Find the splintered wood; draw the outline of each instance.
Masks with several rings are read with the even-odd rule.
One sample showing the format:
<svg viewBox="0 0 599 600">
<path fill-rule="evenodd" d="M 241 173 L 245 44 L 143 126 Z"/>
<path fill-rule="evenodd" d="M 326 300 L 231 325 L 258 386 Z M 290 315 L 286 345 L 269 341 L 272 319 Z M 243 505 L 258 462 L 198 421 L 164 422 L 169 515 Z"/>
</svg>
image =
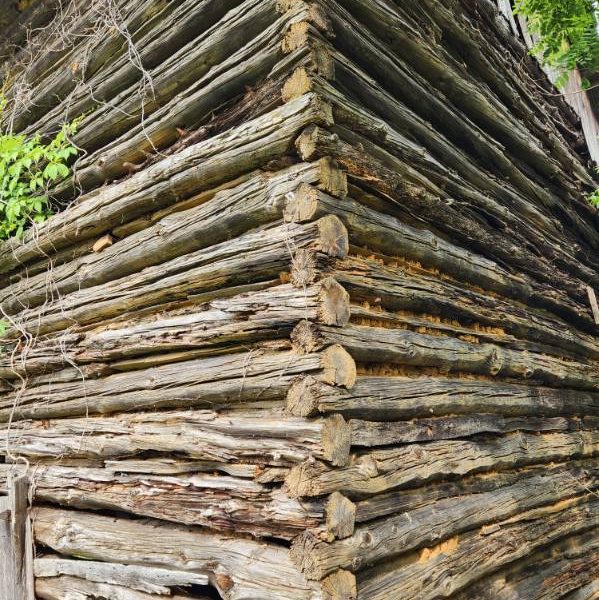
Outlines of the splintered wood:
<svg viewBox="0 0 599 600">
<path fill-rule="evenodd" d="M 0 52 L 6 67 L 5 91 L 15 132 L 49 134 L 64 121 L 83 115 L 73 140 L 82 150 L 74 179 L 57 182 L 51 193 L 66 209 L 0 247 L 0 312 L 8 325 L 0 354 L 0 561 L 4 599 L 43 600 L 184 600 L 438 600 L 590 600 L 599 578 L 599 308 L 598 212 L 583 199 L 595 187 L 576 116 L 548 82 L 491 2 L 484 0 L 181 0 L 109 0 L 120 21 L 100 35 L 87 35 L 97 20 L 93 3 L 67 2 L 49 28 L 54 3 L 25 8 Z M 28 532 L 28 501 L 15 482 L 31 479 L 32 527 Z M 62 46 L 52 37 L 58 29 L 73 42 Z M 18 96 L 26 84 L 31 103 Z M 22 27 L 35 29 L 27 44 Z"/>
</svg>

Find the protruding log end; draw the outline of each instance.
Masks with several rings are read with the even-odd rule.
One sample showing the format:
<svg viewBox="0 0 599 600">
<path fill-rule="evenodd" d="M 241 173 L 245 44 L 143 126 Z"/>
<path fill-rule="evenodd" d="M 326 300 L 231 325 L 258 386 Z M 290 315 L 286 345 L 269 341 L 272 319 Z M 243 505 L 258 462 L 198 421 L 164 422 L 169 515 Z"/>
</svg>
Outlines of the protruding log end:
<svg viewBox="0 0 599 600">
<path fill-rule="evenodd" d="M 291 334 L 291 340 L 295 349 L 300 353 L 308 353 L 315 352 L 322 349 L 326 343 L 326 339 L 321 336 L 316 325 L 306 320 L 302 320 L 296 325 Z"/>
<path fill-rule="evenodd" d="M 343 387 L 350 388 L 355 384 L 357 373 L 356 364 L 354 360 L 351 356 L 342 346 L 336 344 L 331 346 L 324 351 L 322 360 L 323 372 L 322 378 L 323 382 Z"/>
<path fill-rule="evenodd" d="M 319 494 L 319 490 L 314 480 L 320 474 L 326 473 L 330 468 L 323 462 L 312 458 L 302 463 L 291 468 L 285 479 L 284 490 L 293 498 L 312 497 Z"/>
<path fill-rule="evenodd" d="M 276 6 L 277 12 L 284 13 L 293 9 L 298 10 L 305 9 L 307 12 L 307 19 L 306 23 L 309 23 L 322 32 L 332 36 L 332 26 L 330 21 L 322 7 L 320 5 L 309 2 L 305 0 L 277 0 Z"/>
<path fill-rule="evenodd" d="M 286 81 L 282 90 L 282 98 L 284 102 L 288 102 L 301 96 L 313 90 L 311 78 L 305 67 L 299 67 L 294 72 Z"/>
<path fill-rule="evenodd" d="M 295 143 L 297 150 L 302 160 L 309 161 L 318 158 L 319 150 L 319 145 L 318 143 L 321 129 L 315 125 L 310 125 L 302 131 L 296 140 Z"/>
<path fill-rule="evenodd" d="M 348 187 L 347 174 L 339 168 L 338 163 L 332 158 L 327 156 L 319 159 L 320 173 L 320 188 L 333 196 L 343 198 L 348 195 Z"/>
<path fill-rule="evenodd" d="M 311 376 L 307 376 L 296 380 L 291 386 L 287 395 L 287 411 L 294 416 L 308 417 L 318 415 L 318 400 L 314 390 L 319 386 L 323 386 L 326 384 L 319 382 Z"/>
<path fill-rule="evenodd" d="M 342 221 L 336 215 L 328 215 L 318 220 L 319 237 L 318 250 L 330 256 L 341 258 L 347 256 L 349 249 L 349 238 L 347 230 Z"/>
<path fill-rule="evenodd" d="M 325 600 L 357 600 L 357 587 L 356 578 L 354 574 L 348 571 L 340 569 L 323 580 L 322 585 Z"/>
<path fill-rule="evenodd" d="M 335 466 L 344 466 L 348 464 L 351 444 L 351 430 L 350 426 L 341 415 L 336 414 L 326 419 L 323 430 L 322 439 L 324 454 L 325 459 Z"/>
<path fill-rule="evenodd" d="M 348 292 L 332 277 L 327 277 L 321 281 L 320 304 L 318 317 L 320 322 L 326 325 L 337 326 L 342 327 L 348 323 L 351 315 L 350 297 Z"/>
<path fill-rule="evenodd" d="M 303 182 L 296 191 L 288 196 L 284 211 L 284 217 L 287 222 L 293 222 L 302 223 L 312 221 L 320 216 L 318 198 L 318 191 L 312 186 Z"/>
<path fill-rule="evenodd" d="M 309 37 L 308 33 L 310 25 L 307 21 L 299 21 L 291 24 L 284 35 L 281 46 L 283 53 L 288 54 L 307 44 Z"/>
<path fill-rule="evenodd" d="M 334 492 L 329 498 L 325 506 L 326 522 L 326 528 L 331 537 L 335 539 L 342 539 L 351 536 L 354 532 L 355 527 L 356 507 L 354 503 L 342 494 L 338 492 Z"/>
</svg>

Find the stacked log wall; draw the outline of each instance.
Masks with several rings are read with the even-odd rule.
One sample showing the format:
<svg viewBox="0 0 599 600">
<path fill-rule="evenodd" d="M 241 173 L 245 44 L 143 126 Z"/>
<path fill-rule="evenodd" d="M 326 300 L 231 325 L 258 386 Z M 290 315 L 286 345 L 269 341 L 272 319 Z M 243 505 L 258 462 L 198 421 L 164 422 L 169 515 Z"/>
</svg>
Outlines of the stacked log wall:
<svg viewBox="0 0 599 600">
<path fill-rule="evenodd" d="M 143 75 L 131 60 L 129 43 L 116 30 L 105 36 L 83 36 L 63 51 L 38 56 L 23 69 L 23 50 L 11 66 L 30 86 L 33 103 L 11 114 L 17 131 L 50 133 L 64 120 L 84 114 L 73 142 L 85 150 L 74 166 L 74 179 L 58 183 L 51 193 L 66 207 L 38 227 L 0 245 L 0 311 L 9 326 L 0 356 L 0 490 L 7 492 L 15 473 L 31 480 L 35 588 L 38 598 L 176 599 L 218 597 L 235 600 L 587 599 L 597 594 L 599 517 L 599 339 L 588 290 L 599 289 L 599 216 L 584 198 L 595 185 L 576 115 L 549 85 L 488 0 L 317 0 L 191 0 L 178 3 L 118 0 L 119 14 L 143 66 Z M 69 24 L 75 33 L 93 19 L 85 9 Z M 152 90 L 139 94 L 142 75 Z"/>
</svg>

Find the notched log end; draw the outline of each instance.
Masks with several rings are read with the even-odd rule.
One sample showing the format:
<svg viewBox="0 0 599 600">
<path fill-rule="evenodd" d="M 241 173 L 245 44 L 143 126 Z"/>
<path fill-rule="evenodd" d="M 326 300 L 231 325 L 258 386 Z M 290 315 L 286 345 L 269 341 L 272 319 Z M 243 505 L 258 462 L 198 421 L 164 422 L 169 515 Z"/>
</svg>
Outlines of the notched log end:
<svg viewBox="0 0 599 600">
<path fill-rule="evenodd" d="M 308 417 L 318 415 L 318 404 L 317 389 L 327 385 L 318 381 L 311 376 L 306 376 L 293 382 L 288 391 L 286 408 L 289 413 L 295 416 Z"/>
<path fill-rule="evenodd" d="M 349 322 L 351 310 L 350 299 L 349 293 L 332 277 L 327 277 L 321 281 L 320 304 L 318 314 L 319 322 L 329 325 L 340 326 L 344 326 Z"/>
<path fill-rule="evenodd" d="M 289 556 L 294 563 L 301 571 L 308 580 L 320 580 L 326 575 L 319 563 L 317 559 L 318 553 L 318 549 L 327 543 L 321 541 L 315 533 L 311 531 L 305 531 L 294 540 L 289 552 Z"/>
<path fill-rule="evenodd" d="M 312 91 L 313 88 L 312 81 L 308 72 L 305 67 L 299 67 L 294 72 L 286 81 L 283 86 L 282 93 L 282 98 L 284 102 L 288 102 Z"/>
<path fill-rule="evenodd" d="M 293 256 L 290 280 L 293 285 L 299 288 L 306 287 L 314 282 L 318 274 L 316 253 L 312 250 L 308 249 L 299 249 Z"/>
<path fill-rule="evenodd" d="M 323 430 L 322 437 L 322 441 L 325 459 L 335 466 L 344 466 L 348 464 L 351 444 L 351 430 L 350 426 L 341 415 L 336 414 L 326 419 Z"/>
<path fill-rule="evenodd" d="M 318 158 L 319 149 L 319 145 L 318 143 L 321 130 L 317 125 L 310 125 L 304 129 L 296 139 L 295 144 L 297 150 L 302 160 L 309 161 Z"/>
<path fill-rule="evenodd" d="M 314 481 L 315 477 L 331 469 L 322 462 L 312 458 L 303 463 L 292 467 L 285 479 L 284 488 L 288 495 L 293 498 L 312 497 L 318 495 L 318 487 Z"/>
<path fill-rule="evenodd" d="M 332 158 L 328 156 L 319 159 L 320 175 L 320 183 L 318 187 L 335 197 L 344 198 L 348 195 L 348 185 L 347 174 L 339 168 L 338 163 Z"/>
<path fill-rule="evenodd" d="M 325 600 L 357 600 L 357 589 L 356 578 L 354 574 L 345 570 L 338 570 L 323 580 L 322 585 Z"/>
<path fill-rule="evenodd" d="M 303 320 L 295 326 L 291 334 L 291 340 L 296 350 L 300 353 L 309 353 L 318 351 L 322 349 L 326 343 L 326 340 L 321 336 L 317 327 L 312 322 L 305 320 Z"/>
<path fill-rule="evenodd" d="M 355 361 L 347 351 L 339 345 L 336 344 L 326 349 L 323 353 L 322 361 L 323 371 L 322 378 L 323 382 L 347 388 L 351 388 L 355 384 L 357 373 Z"/>
<path fill-rule="evenodd" d="M 318 250 L 330 256 L 338 258 L 343 258 L 347 256 L 349 249 L 349 239 L 348 232 L 342 221 L 337 216 L 331 215 L 327 215 L 318 221 L 319 236 L 318 245 Z"/>
<path fill-rule="evenodd" d="M 283 53 L 288 54 L 294 51 L 308 43 L 310 24 L 306 21 L 299 21 L 291 24 L 285 33 L 281 45 Z"/>
<path fill-rule="evenodd" d="M 296 223 L 308 222 L 318 218 L 318 191 L 312 186 L 308 184 L 302 183 L 296 191 L 288 195 L 284 211 L 284 219 L 288 222 L 298 222 Z"/>
<path fill-rule="evenodd" d="M 338 492 L 334 492 L 329 498 L 325 506 L 326 524 L 327 531 L 333 539 L 341 539 L 349 537 L 354 533 L 356 512 L 356 505 L 350 500 L 342 494 Z"/>
</svg>

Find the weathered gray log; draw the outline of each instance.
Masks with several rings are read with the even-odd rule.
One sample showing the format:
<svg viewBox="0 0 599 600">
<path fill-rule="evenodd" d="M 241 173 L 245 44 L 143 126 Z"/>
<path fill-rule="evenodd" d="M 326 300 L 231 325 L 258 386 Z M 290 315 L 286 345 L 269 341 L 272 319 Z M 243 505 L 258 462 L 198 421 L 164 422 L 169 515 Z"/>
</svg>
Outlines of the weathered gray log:
<svg viewBox="0 0 599 600">
<path fill-rule="evenodd" d="M 513 275 L 493 261 L 474 254 L 440 238 L 429 231 L 413 227 L 405 224 L 395 217 L 377 212 L 349 198 L 339 201 L 312 187 L 301 186 L 290 199 L 285 212 L 287 219 L 299 222 L 311 221 L 327 214 L 333 214 L 339 217 L 351 233 L 351 243 L 392 256 L 398 256 L 421 262 L 426 266 L 440 269 L 447 274 L 471 281 L 477 280 L 490 288 L 505 292 L 512 286 L 522 286 L 522 279 Z"/>
<path fill-rule="evenodd" d="M 15 344 L 4 344 L 5 351 L 0 357 L 0 378 L 13 379 L 26 373 L 28 376 L 57 368 L 96 362 L 107 362 L 156 353 L 201 349 L 219 351 L 226 351 L 244 344 L 289 336 L 294 326 L 303 319 L 308 318 L 316 322 L 339 325 L 347 323 L 349 316 L 349 299 L 347 293 L 331 277 L 303 289 L 286 284 L 223 299 L 216 299 L 196 306 L 192 305 L 158 315 L 134 315 L 129 319 L 118 321 L 86 331 L 76 332 L 72 327 L 69 334 L 61 332 L 35 340 L 35 344 L 20 356 L 14 357 Z"/>
<path fill-rule="evenodd" d="M 542 382 L 559 387 L 586 389 L 594 391 L 599 389 L 599 364 L 595 361 L 581 359 L 577 361 L 530 352 L 522 352 L 487 343 L 474 343 L 447 336 L 416 333 L 408 330 L 365 326 L 352 324 L 342 328 L 316 325 L 303 320 L 294 330 L 291 337 L 298 349 L 311 352 L 331 344 L 341 344 L 358 363 L 371 363 L 405 365 L 436 368 L 443 373 L 476 373 Z"/>
<path fill-rule="evenodd" d="M 12 454 L 30 457 L 107 458 L 134 456 L 149 451 L 159 454 L 172 454 L 213 462 L 235 462 L 276 466 L 289 466 L 305 460 L 311 455 L 340 466 L 347 463 L 350 445 L 350 428 L 341 416 L 334 415 L 325 419 L 313 420 L 287 416 L 273 408 L 266 415 L 262 409 L 218 413 L 208 410 L 123 414 L 112 417 L 91 417 L 50 421 L 24 422 L 0 428 L 0 439 Z"/>
<path fill-rule="evenodd" d="M 334 275 L 350 293 L 354 302 L 368 303 L 371 307 L 381 307 L 389 311 L 410 311 L 441 316 L 453 320 L 458 319 L 461 324 L 475 328 L 479 325 L 488 326 L 497 333 L 508 332 L 521 339 L 525 339 L 587 357 L 595 357 L 597 353 L 597 343 L 593 335 L 574 328 L 570 322 L 551 314 L 531 301 L 528 305 L 493 293 L 484 292 L 445 278 L 440 278 L 435 273 L 418 268 L 412 264 L 402 262 L 383 264 L 375 259 L 358 256 L 350 256 L 334 265 Z"/>
<path fill-rule="evenodd" d="M 321 353 L 302 355 L 287 351 L 273 352 L 257 348 L 246 352 L 209 358 L 170 363 L 155 367 L 95 379 L 81 380 L 81 373 L 75 370 L 73 382 L 53 383 L 53 375 L 38 386 L 32 385 L 11 395 L 5 395 L 0 402 L 0 422 L 8 422 L 11 417 L 15 419 L 41 419 L 78 416 L 126 411 L 172 407 L 181 408 L 190 407 L 216 409 L 237 404 L 284 399 L 290 385 L 297 376 L 312 372 L 327 383 L 352 387 L 356 374 L 354 362 L 343 349 L 334 346 Z"/>
<path fill-rule="evenodd" d="M 484 433 L 507 433 L 515 431 L 566 431 L 579 428 L 582 424 L 578 421 L 572 421 L 562 417 L 546 418 L 538 417 L 534 414 L 526 417 L 505 417 L 500 415 L 478 414 L 463 416 L 455 416 L 420 419 L 409 422 L 402 421 L 396 422 L 376 422 L 359 419 L 353 419 L 349 421 L 351 432 L 351 446 L 371 447 L 458 438 L 463 438 Z"/>
<path fill-rule="evenodd" d="M 369 34 L 385 39 L 387 48 L 397 57 L 413 66 L 418 73 L 432 85 L 439 89 L 452 104 L 457 107 L 482 129 L 488 132 L 520 159 L 529 163 L 543 175 L 549 177 L 555 174 L 558 167 L 554 158 L 550 156 L 528 126 L 530 121 L 516 121 L 508 109 L 493 95 L 485 94 L 479 82 L 462 62 L 453 58 L 444 48 L 442 44 L 430 44 L 427 39 L 417 34 L 416 21 L 409 18 L 406 12 L 417 5 L 419 13 L 423 9 L 420 4 L 390 2 L 385 0 L 376 0 L 366 6 L 356 0 L 351 0 L 343 6 L 361 21 L 369 23 Z M 588 180 L 582 161 L 571 153 L 565 167 L 571 171 L 576 168 L 578 177 Z M 428 8 L 433 14 L 439 10 L 429 2 Z M 335 3 L 324 0 L 327 6 Z"/>
<path fill-rule="evenodd" d="M 34 309 L 21 311 L 13 320 L 17 329 L 34 332 L 36 335 L 66 329 L 76 323 L 86 325 L 144 308 L 191 300 L 197 303 L 228 295 L 234 295 L 236 290 L 227 293 L 225 288 L 270 282 L 293 269 L 302 274 L 294 280 L 300 288 L 312 284 L 318 274 L 315 255 L 321 254 L 327 263 L 330 257 L 344 257 L 348 251 L 347 233 L 342 223 L 335 216 L 327 216 L 316 222 L 303 225 L 287 224 L 256 229 L 232 240 L 174 258 L 163 264 L 151 266 L 134 275 L 74 292 Z"/>
<path fill-rule="evenodd" d="M 570 594 L 564 596 L 564 600 L 596 600 L 599 589 L 599 578 L 586 585 L 582 586 Z"/>
<path fill-rule="evenodd" d="M 336 38 L 336 47 L 350 56 L 381 83 L 384 87 L 433 124 L 435 128 L 468 150 L 474 160 L 492 166 L 496 173 L 503 177 L 509 176 L 513 183 L 517 182 L 527 196 L 537 197 L 547 204 L 559 208 L 561 200 L 531 180 L 510 161 L 502 145 L 497 143 L 487 132 L 473 125 L 469 118 L 447 100 L 443 92 L 439 93 L 436 89 L 439 84 L 437 76 L 432 83 L 420 75 L 407 61 L 412 62 L 412 54 L 421 56 L 426 44 L 421 37 L 418 42 L 423 46 L 416 52 L 400 57 L 390 49 L 388 44 L 380 43 L 373 34 L 336 3 L 327 0 L 328 16 L 332 20 Z M 447 77 L 442 86 L 460 85 L 464 81 L 459 77 Z M 556 164 L 539 153 L 539 158 L 555 172 Z M 458 106 L 468 106 L 472 99 L 462 96 Z M 429 63 L 429 69 L 438 69 L 440 64 Z M 579 169 L 580 176 L 587 177 L 583 169 Z M 590 236 L 596 237 L 595 233 L 591 231 Z M 572 217 L 564 215 L 568 221 Z"/>
<path fill-rule="evenodd" d="M 250 480 L 215 474 L 164 475 L 146 474 L 117 474 L 110 468 L 67 467 L 35 464 L 33 478 L 34 503 L 48 502 L 67 507 L 95 510 L 101 509 L 160 519 L 188 525 L 197 525 L 218 531 L 249 534 L 255 537 L 265 537 L 290 540 L 306 529 L 319 527 L 324 521 L 323 502 L 301 502 L 291 499 L 280 490 Z M 7 476 L 14 465 L 0 465 L 0 488 L 5 489 Z M 62 570 L 62 574 L 82 576 L 83 571 Z M 119 580 L 93 579 L 118 584 Z M 58 574 L 38 573 L 35 576 L 54 576 Z M 265 467 L 255 466 L 256 475 Z M 137 588 L 149 592 L 153 590 Z"/>
<path fill-rule="evenodd" d="M 93 5 L 77 0 L 56 11 L 53 19 L 43 29 L 31 31 L 27 46 L 14 58 L 12 67 L 16 75 L 9 84 L 10 93 L 19 98 L 20 88 L 28 89 L 27 100 L 15 103 L 10 116 L 16 130 L 23 131 L 28 125 L 42 120 L 60 100 L 73 96 L 73 90 L 85 82 L 89 82 L 98 71 L 115 66 L 115 59 L 123 59 L 129 49 L 123 34 L 129 34 L 131 41 L 138 42 L 141 31 L 147 23 L 149 14 L 155 17 L 167 17 L 173 8 L 162 6 L 155 0 L 143 0 L 137 3 L 122 1 L 101 17 Z M 60 127 L 64 120 L 55 124 L 54 132 Z M 95 32 L 82 37 L 81 31 Z M 135 79 L 139 80 L 139 70 Z M 129 64 L 134 67 L 132 59 Z"/>
<path fill-rule="evenodd" d="M 355 514 L 355 523 L 365 523 L 396 514 L 411 512 L 422 507 L 434 505 L 437 501 L 449 498 L 500 491 L 503 487 L 525 484 L 526 480 L 532 477 L 546 477 L 566 471 L 573 472 L 576 479 L 583 487 L 589 470 L 594 470 L 594 457 L 586 460 L 569 460 L 565 463 L 534 465 L 514 470 L 485 472 L 447 481 L 428 483 L 424 486 L 408 489 L 402 489 L 400 493 L 393 491 L 372 496 L 351 503 Z"/>
<path fill-rule="evenodd" d="M 493 195 L 508 201 L 517 201 L 517 192 L 509 181 L 503 181 L 500 187 L 493 177 L 483 176 L 484 170 L 467 156 L 467 150 L 453 144 L 436 128 L 400 102 L 354 63 L 341 53 L 333 51 L 335 63 L 335 79 L 347 94 L 360 101 L 361 104 L 382 117 L 399 131 L 408 131 L 439 160 L 458 171 L 480 189 L 488 189 Z M 560 119 L 547 118 L 544 113 L 538 111 L 538 106 L 546 102 L 547 96 L 537 93 L 537 88 L 528 88 L 522 97 L 506 84 L 509 77 L 517 86 L 523 85 L 521 79 L 515 78 L 508 69 L 504 69 L 499 77 L 494 77 L 493 84 L 495 90 L 509 87 L 506 93 L 513 104 L 512 111 L 526 112 L 520 108 L 525 104 L 543 117 L 544 123 L 539 127 L 535 121 L 528 121 L 527 125 L 535 127 L 546 139 L 546 143 L 555 154 L 562 157 L 563 164 L 573 165 L 571 169 L 580 169 L 580 158 L 561 140 L 556 143 L 550 143 L 561 135 L 550 131 L 561 124 Z M 437 15 L 442 11 L 446 13 L 443 24 L 446 30 L 440 37 L 441 42 L 447 40 L 446 35 L 456 24 L 455 15 L 461 11 L 463 7 L 458 4 L 453 7 L 453 11 L 435 2 L 427 2 L 429 14 Z M 462 47 L 469 45 L 471 51 L 459 57 L 467 60 L 475 54 L 481 54 L 481 48 L 472 42 L 472 34 L 476 35 L 478 31 L 470 22 L 467 34 L 461 30 L 458 45 Z M 502 62 L 504 54 L 503 47 L 499 51 L 495 50 L 494 64 Z M 487 76 L 490 70 L 486 67 L 478 72 L 482 76 Z M 534 95 L 535 102 L 528 101 Z"/>
<path fill-rule="evenodd" d="M 347 168 L 351 179 L 366 181 L 368 185 L 398 204 L 409 206 L 409 210 L 421 214 L 423 218 L 437 226 L 443 225 L 444 231 L 455 239 L 469 245 L 479 253 L 490 255 L 506 264 L 511 265 L 550 288 L 553 282 L 559 280 L 566 303 L 569 296 L 574 306 L 573 311 L 581 321 L 590 321 L 589 310 L 584 308 L 586 303 L 586 288 L 584 282 L 567 275 L 546 263 L 523 246 L 516 252 L 512 239 L 494 230 L 476 218 L 454 208 L 452 199 L 435 185 L 432 190 L 423 188 L 419 181 L 411 181 L 406 165 L 386 151 L 360 137 L 355 132 L 341 131 L 337 128 L 333 132 L 311 125 L 298 139 L 296 143 L 301 157 L 306 161 L 328 154 L 338 160 L 341 165 Z M 349 143 L 346 139 L 352 139 L 353 143 Z"/>
<path fill-rule="evenodd" d="M 46 301 L 52 293 L 63 296 L 73 291 L 97 285 L 139 272 L 146 267 L 167 261 L 239 236 L 250 229 L 279 220 L 288 194 L 302 181 L 319 181 L 320 172 L 318 164 L 307 163 L 277 172 L 274 176 L 258 175 L 238 187 L 221 192 L 204 204 L 164 218 L 151 227 L 114 243 L 99 253 L 92 253 L 61 266 L 52 268 L 51 279 L 46 272 L 30 278 L 27 271 L 23 280 L 0 291 L 0 307 L 11 315 L 25 307 L 32 308 Z"/>
<path fill-rule="evenodd" d="M 514 565 L 510 565 L 505 569 L 466 588 L 464 592 L 456 596 L 456 600 L 494 600 L 501 597 L 507 600 L 558 600 L 565 597 L 568 592 L 599 577 L 599 530 L 593 529 L 578 536 L 567 537 L 547 549 L 535 553 Z"/>
<path fill-rule="evenodd" d="M 592 392 L 515 384 L 506 382 L 434 376 L 408 377 L 390 376 L 378 376 L 360 375 L 351 389 L 345 390 L 323 385 L 309 377 L 296 381 L 290 389 L 287 398 L 288 411 L 298 416 L 313 416 L 319 414 L 340 413 L 349 418 L 357 418 L 378 421 L 392 421 L 437 415 L 488 413 L 505 416 L 579 416 L 599 414 L 599 394 Z"/>
<path fill-rule="evenodd" d="M 100 130 L 109 141 L 114 139 L 114 132 L 122 132 L 121 136 L 84 159 L 77 173 L 77 184 L 87 190 L 107 180 L 126 175 L 128 163 L 137 164 L 145 160 L 146 156 L 177 141 L 177 128 L 183 125 L 189 128 L 197 128 L 207 122 L 212 114 L 230 103 L 249 86 L 254 86 L 265 78 L 278 81 L 285 78 L 295 64 L 311 64 L 310 48 L 306 43 L 302 49 L 292 46 L 289 51 L 298 50 L 287 56 L 284 41 L 286 28 L 314 21 L 326 27 L 326 20 L 315 16 L 315 11 L 304 2 L 298 2 L 283 16 L 262 31 L 198 79 L 191 79 L 190 86 L 182 89 L 184 95 L 172 95 L 178 88 L 177 79 L 187 80 L 186 76 L 180 77 L 177 62 L 164 75 L 165 82 L 166 104 L 161 107 L 151 102 L 154 112 L 146 117 L 139 109 L 135 88 L 132 95 L 134 119 L 123 117 L 122 110 L 109 112 L 106 119 L 97 119 Z M 197 48 L 191 43 L 191 51 L 197 58 L 187 70 L 192 72 L 197 68 L 196 63 L 201 67 L 205 58 L 200 44 Z M 271 11 L 266 17 L 276 16 L 272 11 L 272 2 L 264 3 L 266 10 L 270 5 Z M 273 97 L 274 104 L 280 104 L 280 93 Z M 226 41 L 220 45 L 226 48 L 231 43 Z M 94 138 L 94 130 L 90 128 L 90 134 Z M 177 75 L 173 82 L 173 73 Z M 212 44 L 208 41 L 209 50 Z"/>
<path fill-rule="evenodd" d="M 139 70 L 129 56 L 127 45 L 117 35 L 117 45 L 113 40 L 111 49 L 104 38 L 93 48 L 94 39 L 75 48 L 67 58 L 73 63 L 80 65 L 74 74 L 69 68 L 65 58 L 56 70 L 38 84 L 32 92 L 31 106 L 27 112 L 15 117 L 15 128 L 22 131 L 25 125 L 32 125 L 45 132 L 56 128 L 62 121 L 85 114 L 112 100 L 124 90 L 137 85 L 138 91 L 142 84 Z M 199 4 L 187 1 L 161 7 L 155 0 L 147 6 L 139 6 L 136 14 L 122 23 L 139 53 L 139 59 L 149 73 L 156 91 L 156 67 L 175 56 L 181 58 L 184 46 L 193 41 L 199 42 L 231 9 L 240 4 L 241 0 L 210 1 Z M 213 52 L 207 68 L 220 61 L 219 57 Z M 145 100 L 151 111 L 151 101 Z"/>
<path fill-rule="evenodd" d="M 412 550 L 437 543 L 463 532 L 507 519 L 520 513 L 541 506 L 553 504 L 581 494 L 586 494 L 599 487 L 599 467 L 592 467 L 586 478 L 580 481 L 580 471 L 576 469 L 565 469 L 552 474 L 535 476 L 494 491 L 445 499 L 412 511 L 360 525 L 350 537 L 329 543 L 308 531 L 293 542 L 291 556 L 308 578 L 319 580 L 340 568 L 355 572 Z"/>
<path fill-rule="evenodd" d="M 447 597 L 463 589 L 473 582 L 507 564 L 527 556 L 537 548 L 555 541 L 565 536 L 595 528 L 599 523 L 599 502 L 590 495 L 586 499 L 578 498 L 523 513 L 514 518 L 453 537 L 432 548 L 425 548 L 408 563 L 404 560 L 400 570 L 393 561 L 386 563 L 384 571 L 369 573 L 365 571 L 358 581 L 359 594 L 373 600 L 382 600 L 391 594 L 399 600 L 409 599 L 428 600 L 434 598 Z"/>
<path fill-rule="evenodd" d="M 164 595 L 151 594 L 135 590 L 129 587 L 110 583 L 90 581 L 86 579 L 70 576 L 58 576 L 60 577 L 37 578 L 35 588 L 37 597 L 44 600 L 64 600 L 68 598 L 77 598 L 77 600 L 92 600 L 99 598 L 106 600 L 160 600 Z M 173 600 L 183 600 L 190 597 L 177 594 L 173 595 L 169 593 L 169 597 Z M 209 600 L 208 596 L 193 596 L 199 600 Z"/>
<path fill-rule="evenodd" d="M 66 559 L 55 555 L 36 558 L 34 564 L 36 578 L 52 578 L 64 575 L 76 577 L 94 582 L 120 585 L 151 594 L 170 594 L 169 586 L 185 587 L 193 585 L 208 585 L 209 581 L 206 575 L 160 568 L 118 564 L 93 561 Z"/>
<path fill-rule="evenodd" d="M 78 241 L 106 232 L 121 222 L 124 217 L 130 219 L 205 189 L 250 170 L 285 152 L 294 137 L 303 126 L 315 121 L 330 121 L 330 112 L 314 95 L 307 95 L 220 135 L 192 146 L 175 155 L 168 157 L 118 184 L 93 192 L 83 197 L 67 211 L 55 215 L 34 232 L 27 232 L 22 241 L 10 240 L 0 245 L 0 272 L 10 271 L 20 264 Z"/>
<path fill-rule="evenodd" d="M 34 534 L 37 542 L 63 554 L 75 555 L 89 559 L 123 564 L 148 565 L 206 574 L 224 599 L 231 600 L 250 600 L 257 597 L 267 600 L 318 600 L 322 598 L 317 586 L 306 581 L 289 559 L 287 549 L 277 545 L 226 536 L 155 522 L 143 522 L 97 515 L 89 513 L 41 508 L 35 508 L 33 512 Z"/>
<path fill-rule="evenodd" d="M 442 228 L 451 223 L 450 213 L 455 212 L 458 221 L 468 224 L 467 229 L 479 228 L 481 210 L 495 222 L 500 222 L 503 231 L 508 231 L 514 245 L 523 245 L 527 242 L 536 248 L 534 258 L 537 262 L 542 261 L 583 282 L 596 279 L 597 262 L 587 257 L 594 250 L 574 237 L 566 249 L 562 247 L 565 233 L 555 218 L 545 215 L 527 200 L 517 193 L 505 194 L 506 186 L 499 186 L 490 175 L 475 173 L 476 184 L 468 181 L 472 167 L 464 169 L 462 160 L 456 171 L 443 163 L 447 155 L 452 155 L 452 151 L 447 151 L 436 159 L 425 149 L 394 129 L 387 123 L 335 89 L 320 76 L 303 73 L 302 81 L 308 80 L 309 85 L 297 86 L 297 92 L 314 91 L 332 105 L 335 124 L 339 126 L 332 129 L 344 139 L 364 145 L 361 140 L 367 140 L 374 145 L 365 149 L 370 155 L 377 156 L 379 147 L 400 161 L 395 170 L 401 173 L 404 180 L 439 195 L 447 194 L 455 201 L 447 200 L 443 205 L 444 213 L 428 221 L 432 227 Z M 383 212 L 402 214 L 406 212 L 404 207 L 395 205 L 384 197 L 380 202 Z M 419 210 L 419 219 L 426 219 L 426 210 Z M 455 229 L 452 235 L 453 239 L 460 239 L 460 234 Z M 517 258 L 522 261 L 526 252 L 520 252 Z"/>
<path fill-rule="evenodd" d="M 536 435 L 519 432 L 488 439 L 437 441 L 375 451 L 354 456 L 350 466 L 333 469 L 318 461 L 310 461 L 293 468 L 286 480 L 287 489 L 292 496 L 314 497 L 339 491 L 351 497 L 361 497 L 415 484 L 437 480 L 450 476 L 462 476 L 484 471 L 513 468 L 520 466 L 594 456 L 599 449 L 599 433 L 595 431 Z"/>
</svg>

